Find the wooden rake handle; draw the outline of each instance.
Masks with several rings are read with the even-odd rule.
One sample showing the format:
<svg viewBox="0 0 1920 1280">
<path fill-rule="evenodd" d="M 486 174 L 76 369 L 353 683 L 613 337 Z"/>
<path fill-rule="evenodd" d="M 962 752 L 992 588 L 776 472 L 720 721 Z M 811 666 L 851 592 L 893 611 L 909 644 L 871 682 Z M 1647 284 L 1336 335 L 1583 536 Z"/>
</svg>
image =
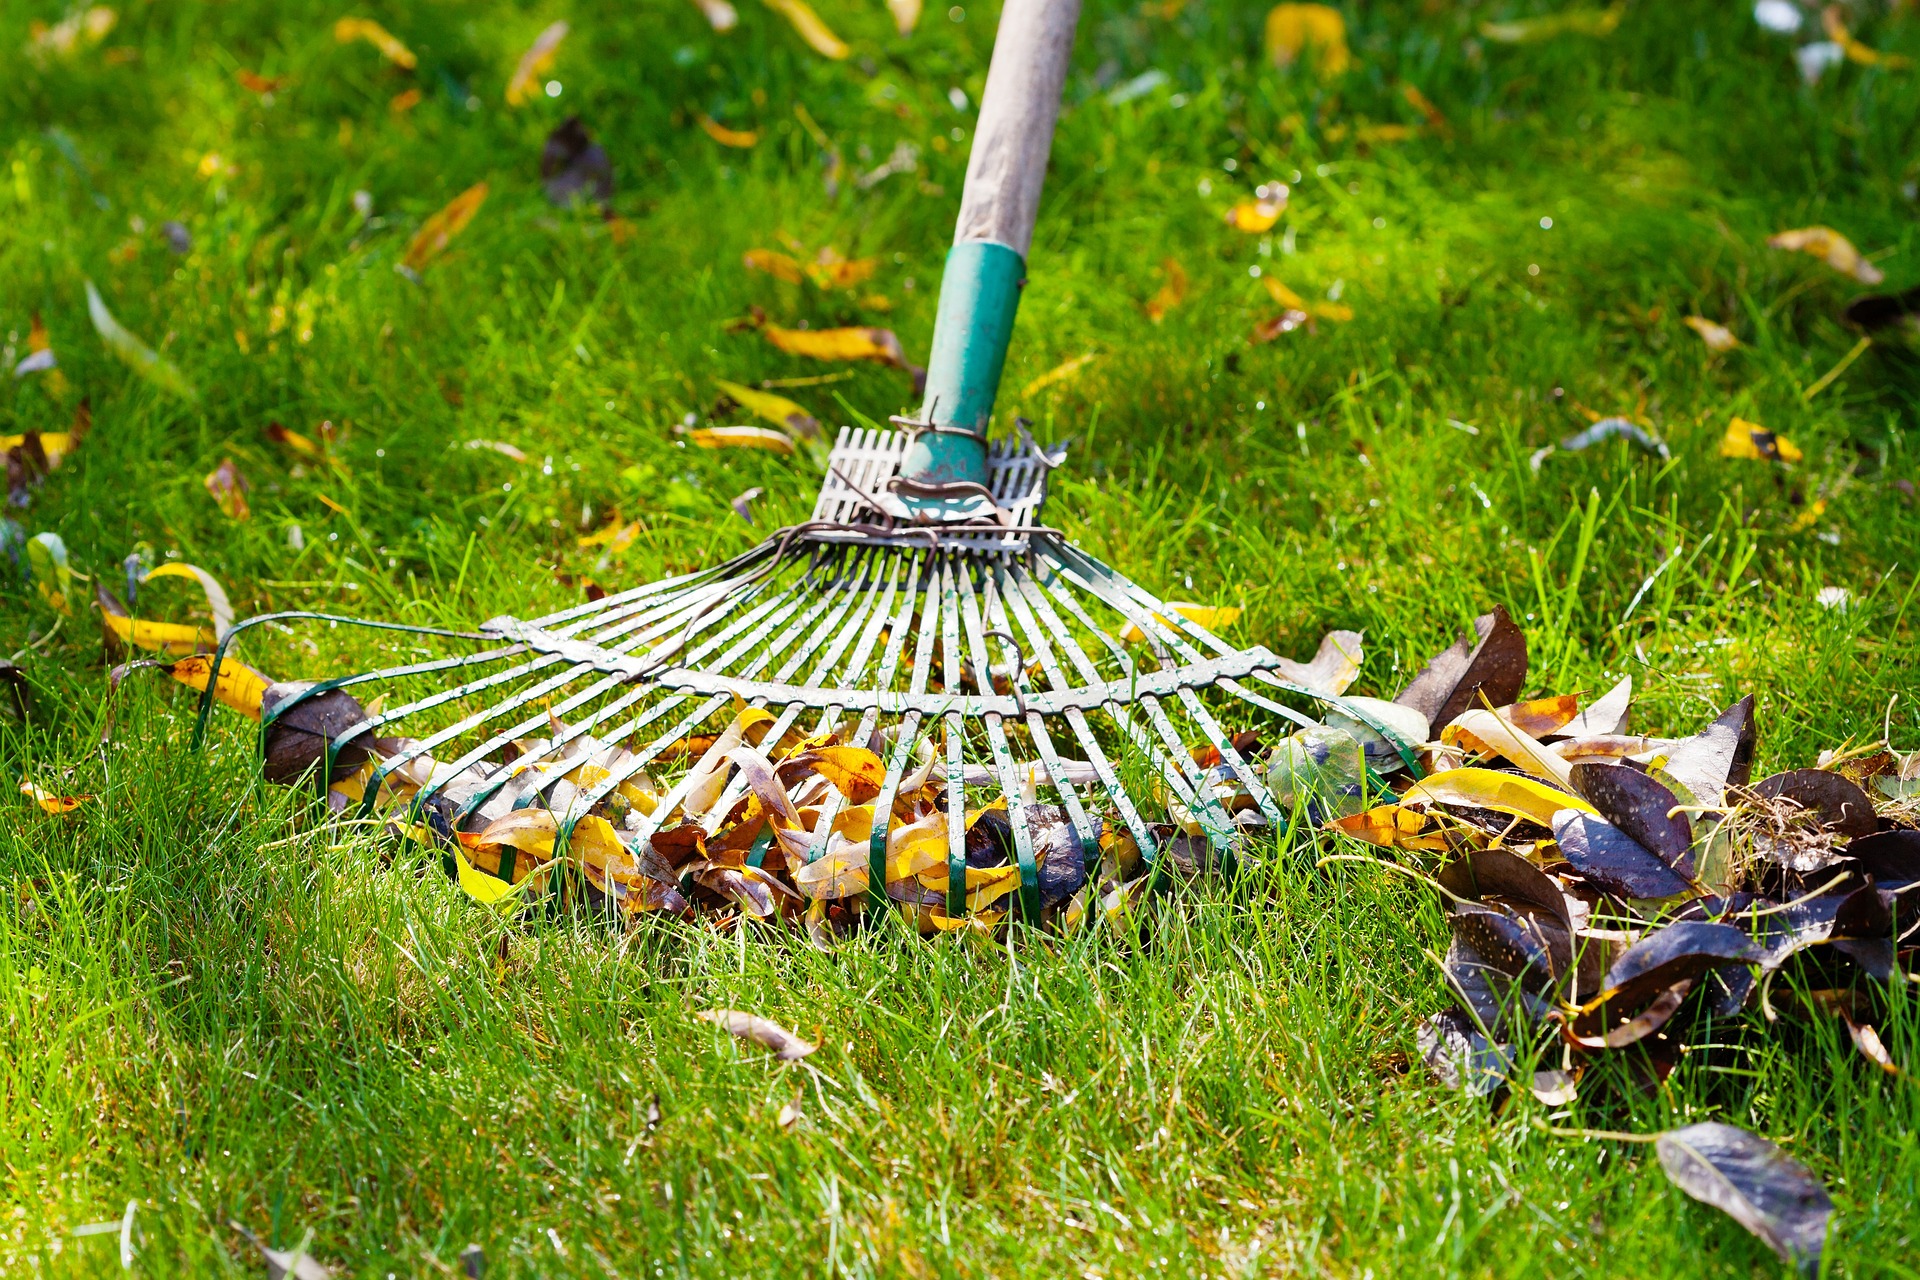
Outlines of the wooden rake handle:
<svg viewBox="0 0 1920 1280">
<path fill-rule="evenodd" d="M 1025 259 L 1029 251 L 1080 8 L 1080 0 L 1007 0 L 1003 10 L 976 127 L 955 234 L 955 245 L 981 240 L 1005 245 Z"/>
</svg>

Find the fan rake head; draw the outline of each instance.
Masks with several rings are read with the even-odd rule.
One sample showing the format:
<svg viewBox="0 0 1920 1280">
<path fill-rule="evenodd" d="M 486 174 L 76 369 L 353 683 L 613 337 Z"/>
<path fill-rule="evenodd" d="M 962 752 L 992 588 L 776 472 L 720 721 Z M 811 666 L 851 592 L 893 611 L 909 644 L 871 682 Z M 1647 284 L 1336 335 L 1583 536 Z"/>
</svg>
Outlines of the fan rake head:
<svg viewBox="0 0 1920 1280">
<path fill-rule="evenodd" d="M 1049 470 L 1061 460 L 1031 444 L 990 454 L 992 518 L 933 527 L 900 524 L 885 497 L 907 443 L 899 433 L 843 430 L 813 516 L 723 564 L 527 621 L 498 616 L 471 633 L 432 633 L 485 645 L 477 651 L 306 685 L 276 686 L 262 720 L 270 774 L 316 764 L 336 806 L 386 812 L 398 828 L 506 885 L 554 865 L 582 870 L 585 889 L 628 910 L 683 908 L 705 890 L 763 916 L 812 898 L 811 921 L 899 901 L 926 926 L 955 924 L 1009 896 L 1020 919 L 1084 915 L 1090 871 L 1126 900 L 1156 882 L 1170 844 L 1204 842 L 1220 867 L 1288 828 L 1292 815 L 1261 779 L 1260 743 L 1316 722 L 1277 696 L 1338 700 L 1279 678 L 1273 653 L 1230 645 L 1038 523 Z M 381 688 L 374 712 L 359 699 Z"/>
</svg>

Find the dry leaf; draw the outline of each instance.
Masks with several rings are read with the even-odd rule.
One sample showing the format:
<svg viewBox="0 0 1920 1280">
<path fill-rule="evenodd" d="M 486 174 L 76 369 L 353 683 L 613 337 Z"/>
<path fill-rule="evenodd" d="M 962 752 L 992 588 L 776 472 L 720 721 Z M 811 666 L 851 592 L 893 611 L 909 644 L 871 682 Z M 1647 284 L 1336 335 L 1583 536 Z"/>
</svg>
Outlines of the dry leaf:
<svg viewBox="0 0 1920 1280">
<path fill-rule="evenodd" d="M 748 149 L 756 146 L 759 140 L 758 130 L 734 130 L 720 124 L 705 113 L 701 113 L 697 118 L 700 127 L 714 140 L 724 146 L 742 149 Z"/>
<path fill-rule="evenodd" d="M 521 57 L 505 91 L 506 102 L 511 106 L 517 106 L 540 92 L 539 79 L 554 63 L 558 48 L 569 32 L 569 24 L 562 20 L 553 23 L 543 30 Z"/>
<path fill-rule="evenodd" d="M 1830 5 L 1822 12 L 1822 23 L 1827 36 L 1841 48 L 1847 58 L 1855 63 L 1868 66 L 1880 66 L 1890 70 L 1905 70 L 1913 65 L 1912 59 L 1902 55 L 1882 53 L 1863 44 L 1852 35 L 1845 22 L 1845 12 L 1840 5 Z"/>
<path fill-rule="evenodd" d="M 806 42 L 817 52 L 828 58 L 837 60 L 846 58 L 851 50 L 825 24 L 805 0 L 765 0 L 769 8 L 785 17 Z"/>
<path fill-rule="evenodd" d="M 1535 43 L 1565 34 L 1604 36 L 1611 34 L 1618 26 L 1626 10 L 1625 0 L 1619 1 L 1605 9 L 1573 8 L 1535 18 L 1498 22 L 1483 22 L 1478 29 L 1484 38 L 1500 43 L 1515 44 Z"/>
<path fill-rule="evenodd" d="M 899 35 L 903 37 L 910 35 L 915 28 L 922 12 L 922 0 L 887 0 L 887 7 L 894 20 Z"/>
<path fill-rule="evenodd" d="M 907 361 L 899 339 L 891 330 L 872 327 L 852 327 L 817 330 L 790 329 L 768 324 L 761 327 L 762 332 L 775 347 L 790 354 L 831 361 L 871 360 L 909 371 L 918 377 L 921 371 Z"/>
<path fill-rule="evenodd" d="M 797 285 L 805 282 L 807 278 L 805 270 L 801 263 L 790 255 L 769 249 L 755 248 L 747 251 L 743 256 L 743 264 L 747 269 L 763 272 L 783 281 Z"/>
<path fill-rule="evenodd" d="M 29 23 L 28 54 L 38 62 L 49 54 L 68 57 L 85 47 L 96 45 L 117 25 L 117 12 L 110 7 L 94 6 L 83 10 L 75 10 L 59 22 L 50 26 L 37 20 Z"/>
<path fill-rule="evenodd" d="M 1759 425 L 1735 416 L 1730 421 L 1726 432 L 1719 446 L 1719 457 L 1793 463 L 1802 461 L 1802 451 L 1789 440 Z"/>
<path fill-rule="evenodd" d="M 724 33 L 733 29 L 738 23 L 737 10 L 726 0 L 693 0 L 694 4 L 700 9 L 714 31 Z"/>
<path fill-rule="evenodd" d="M 801 406 L 787 398 L 722 379 L 715 379 L 715 383 L 726 395 L 744 408 L 794 435 L 811 438 L 819 435 L 820 423 Z"/>
<path fill-rule="evenodd" d="M 1344 73 L 1351 64 L 1344 19 L 1338 10 L 1323 4 L 1284 3 L 1274 7 L 1265 19 L 1264 46 L 1270 60 L 1280 68 L 1290 67 L 1305 54 L 1311 57 L 1319 75 L 1326 79 Z"/>
<path fill-rule="evenodd" d="M 1097 353 L 1088 353 L 1065 361 L 1030 381 L 1021 389 L 1020 398 L 1024 400 L 1031 397 L 1047 387 L 1075 378 L 1087 365 L 1098 358 Z"/>
<path fill-rule="evenodd" d="M 213 697 L 220 703 L 255 720 L 260 719 L 262 702 L 266 690 L 273 682 L 263 673 L 231 657 L 221 660 L 218 677 L 214 682 Z M 172 678 L 196 690 L 205 691 L 212 672 L 212 656 L 207 654 L 194 654 L 180 659 L 166 668 Z"/>
<path fill-rule="evenodd" d="M 1288 680 L 1305 687 L 1336 696 L 1344 693 L 1359 673 L 1363 658 L 1363 632 L 1337 630 L 1324 635 L 1312 661 L 1303 664 L 1281 657 L 1277 670 Z"/>
<path fill-rule="evenodd" d="M 1831 268 L 1869 285 L 1880 284 L 1884 279 L 1884 273 L 1859 253 L 1858 249 L 1843 235 L 1830 227 L 1818 226 L 1783 231 L 1769 238 L 1767 244 L 1773 248 L 1802 252 L 1821 259 Z"/>
<path fill-rule="evenodd" d="M 236 81 L 247 91 L 263 96 L 278 91 L 288 83 L 287 77 L 268 77 L 243 68 L 235 72 Z"/>
<path fill-rule="evenodd" d="M 108 349 L 140 375 L 164 390 L 188 400 L 197 400 L 197 393 L 178 368 L 121 325 L 107 309 L 101 296 L 91 280 L 86 280 L 85 287 L 90 318 Z"/>
<path fill-rule="evenodd" d="M 1166 313 L 1186 299 L 1188 289 L 1188 275 L 1177 259 L 1168 256 L 1161 265 L 1165 280 L 1161 288 L 1143 307 L 1152 322 L 1158 324 L 1163 320 Z"/>
<path fill-rule="evenodd" d="M 363 40 L 373 45 L 387 60 L 400 67 L 411 70 L 417 66 L 417 58 L 410 49 L 378 23 L 369 19 L 344 16 L 335 23 L 334 32 L 336 42 L 343 43 Z"/>
<path fill-rule="evenodd" d="M 1233 624 L 1242 615 L 1242 608 L 1234 606 L 1208 606 L 1187 602 L 1168 602 L 1167 607 L 1172 612 L 1206 630 L 1217 631 Z M 1145 641 L 1146 635 L 1130 620 L 1118 635 L 1123 641 L 1130 644 Z M 1155 613 L 1154 617 L 1157 621 L 1178 633 L 1179 629 L 1164 615 Z"/>
<path fill-rule="evenodd" d="M 1735 335 L 1726 327 L 1698 315 L 1685 316 L 1683 322 L 1700 336 L 1711 351 L 1724 352 L 1738 348 L 1741 344 Z"/>
<path fill-rule="evenodd" d="M 238 470 L 232 459 L 228 457 L 202 481 L 224 515 L 233 520 L 247 520 L 251 513 L 245 494 L 250 486 Z"/>
<path fill-rule="evenodd" d="M 1434 774 L 1414 784 L 1401 798 L 1402 805 L 1425 803 L 1485 808 L 1526 818 L 1541 825 L 1551 827 L 1554 814 L 1569 809 L 1596 815 L 1596 810 L 1587 801 L 1524 776 L 1477 768 L 1462 768 Z"/>
<path fill-rule="evenodd" d="M 1226 224 L 1233 229 L 1252 234 L 1260 234 L 1268 231 L 1276 224 L 1288 205 L 1289 189 L 1284 183 L 1273 182 L 1260 185 L 1256 190 L 1254 199 L 1239 201 L 1230 208 L 1225 216 Z"/>
<path fill-rule="evenodd" d="M 64 796 L 51 793 L 24 776 L 19 783 L 19 792 L 30 797 L 48 814 L 57 815 L 72 812 L 94 797 L 88 795 Z"/>
<path fill-rule="evenodd" d="M 737 1038 L 754 1042 L 771 1051 L 780 1061 L 795 1061 L 816 1052 L 817 1046 L 801 1038 L 775 1022 L 737 1010 L 714 1009 L 701 1012 L 696 1016 L 719 1027 Z"/>
<path fill-rule="evenodd" d="M 400 265 L 408 271 L 416 273 L 446 248 L 449 242 L 461 232 L 473 218 L 487 197 L 489 185 L 484 180 L 471 186 L 426 220 L 409 243 Z"/>
<path fill-rule="evenodd" d="M 712 428 L 693 429 L 686 434 L 698 447 L 709 449 L 734 448 L 746 448 L 766 450 L 790 456 L 794 450 L 793 440 L 784 433 L 773 429 L 749 426 L 724 426 Z"/>
</svg>

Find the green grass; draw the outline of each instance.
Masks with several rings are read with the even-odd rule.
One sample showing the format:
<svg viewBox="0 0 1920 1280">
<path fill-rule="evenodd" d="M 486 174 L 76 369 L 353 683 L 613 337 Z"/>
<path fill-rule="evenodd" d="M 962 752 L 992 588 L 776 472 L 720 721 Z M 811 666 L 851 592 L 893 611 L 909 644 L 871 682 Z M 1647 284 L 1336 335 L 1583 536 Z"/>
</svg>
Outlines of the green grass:
<svg viewBox="0 0 1920 1280">
<path fill-rule="evenodd" d="M 624 938 L 587 924 L 516 925 L 464 899 L 431 865 L 366 836 L 329 832 L 254 777 L 247 727 L 230 715 L 208 754 L 187 751 L 191 696 L 137 676 L 108 704 L 83 583 L 63 620 L 0 563 L 0 655 L 15 653 L 37 688 L 31 732 L 0 727 L 3 775 L 96 796 L 69 819 L 11 798 L 0 826 L 0 1271 L 93 1275 L 118 1267 L 111 1237 L 70 1238 L 136 1200 L 144 1274 L 245 1274 L 258 1265 L 227 1219 L 285 1248 L 314 1230 L 314 1252 L 351 1274 L 444 1274 L 469 1241 L 485 1246 L 493 1275 L 1749 1275 L 1774 1273 L 1772 1255 L 1717 1213 L 1684 1200 L 1638 1148 L 1548 1139 L 1529 1098 L 1495 1111 L 1434 1088 L 1407 1058 L 1415 1022 L 1442 1004 L 1439 910 L 1417 889 L 1368 869 L 1306 870 L 1295 858 L 1235 892 L 1207 885 L 1157 905 L 1148 948 L 1095 934 L 1003 950 L 882 936 L 826 957 L 792 943 L 648 922 Z M 1740 5 L 1635 5 L 1607 39 L 1489 46 L 1475 25 L 1532 4 L 1404 4 L 1349 10 L 1357 67 L 1336 90 L 1264 67 L 1257 7 L 1193 1 L 1174 17 L 1094 4 L 1084 18 L 1003 405 L 1077 442 L 1049 518 L 1122 570 L 1169 597 L 1245 605 L 1235 636 L 1305 656 L 1322 632 L 1363 627 L 1363 692 L 1388 694 L 1474 612 L 1503 602 L 1528 627 L 1536 685 L 1594 690 L 1629 672 L 1648 729 L 1690 729 L 1741 693 L 1759 697 L 1762 768 L 1880 733 L 1892 698 L 1920 671 L 1912 597 L 1915 359 L 1881 343 L 1808 400 L 1855 339 L 1834 319 L 1848 283 L 1805 256 L 1764 246 L 1773 231 L 1829 222 L 1873 255 L 1894 287 L 1919 281 L 1914 75 L 1844 66 L 1811 89 Z M 856 48 L 843 64 L 813 55 L 770 9 L 723 38 L 678 0 L 647 6 L 387 6 L 376 15 L 421 55 L 411 77 L 330 34 L 343 9 L 256 1 L 127 5 L 102 48 L 38 66 L 13 52 L 50 4 L 0 6 L 0 326 L 14 361 L 36 310 L 69 386 L 0 378 L 0 431 L 62 430 L 85 394 L 95 427 L 83 449 L 15 512 L 27 533 L 55 530 L 80 569 L 116 583 L 129 552 L 179 556 L 225 581 L 242 612 L 307 607 L 469 626 L 501 611 L 525 615 L 579 600 L 580 577 L 624 586 L 749 546 L 725 503 L 761 485 L 763 525 L 801 518 L 816 478 L 764 454 L 699 453 L 669 429 L 715 404 L 714 380 L 821 373 L 724 324 L 755 303 L 781 321 L 886 323 L 922 358 L 993 28 L 986 8 L 931 10 L 908 41 L 879 6 L 825 1 L 822 15 Z M 1658 1095 L 1608 1103 L 1604 1088 L 1557 1122 L 1646 1129 L 1720 1116 L 1783 1141 L 1833 1187 L 1832 1274 L 1913 1276 L 1920 1253 L 1920 1116 L 1913 1080 L 1885 1078 L 1854 1056 L 1838 1023 L 1740 1033 L 1744 1052 L 1687 1060 Z M 634 236 L 548 205 L 537 181 L 544 134 L 578 110 L 616 167 Z M 856 294 L 824 294 L 743 271 L 740 254 L 782 233 L 884 261 Z M 282 678 L 338 673 L 394 657 L 347 630 L 268 635 L 248 658 Z M 196 404 L 135 379 L 93 336 L 82 281 L 201 389 Z M 830 423 L 883 420 L 910 400 L 904 375 L 870 366 L 793 394 Z M 716 1003 L 754 1009 L 816 1037 L 812 1071 L 737 1048 L 693 1014 Z M 1529 455 L 1585 424 L 1573 406 L 1643 414 L 1672 446 L 1665 465 L 1618 442 L 1528 468 Z M 470 227 L 415 286 L 391 267 L 423 218 L 474 181 L 492 193 Z M 1250 346 L 1251 326 L 1273 312 L 1256 265 L 1312 298 L 1338 283 L 1356 319 Z M 505 76 L 534 33 L 563 15 L 574 25 L 553 74 L 565 89 L 518 112 L 501 104 Z M 913 141 L 921 171 L 825 193 L 804 109 L 859 173 Z M 1716 445 L 1732 414 L 1775 428 L 1805 451 L 1792 469 L 1719 459 Z M 1400 83 L 1416 83 L 1451 118 L 1452 135 L 1364 149 L 1359 123 L 1417 123 Z M 1222 224 L 1225 203 L 1278 177 L 1294 203 L 1271 238 Z M 344 429 L 339 472 L 296 467 L 262 432 Z M 251 520 L 228 521 L 201 486 L 225 457 L 252 481 Z M 1920 1012 L 1908 994 L 1881 1030 L 1895 1058 L 1920 1064 Z M 1192 279 L 1188 298 L 1156 326 L 1140 306 L 1176 257 Z M 646 530 L 606 563 L 576 537 L 618 513 Z M 1678 320 L 1696 311 L 1734 327 L 1747 345 L 1714 358 Z M 763 131 L 753 151 L 724 151 L 691 124 L 697 113 Z M 1920 53 L 1912 22 L 1868 16 L 1872 44 Z M 1100 89 L 1158 67 L 1172 83 L 1122 106 Z M 290 78 L 269 106 L 234 80 L 237 67 Z M 1025 399 L 1034 376 L 1097 351 L 1080 376 Z M 194 597 L 178 580 L 143 599 L 183 619 Z M 1893 742 L 1920 747 L 1908 698 L 1892 704 Z M 1585 569 L 1574 579 L 1580 513 L 1598 495 Z M 158 225 L 181 220 L 194 248 L 175 257 Z M 389 100 L 417 83 L 424 101 L 396 117 Z M 1834 585 L 1854 608 L 1823 610 L 1815 592 Z M 463 442 L 505 440 L 527 465 Z M 806 1117 L 784 1132 L 775 1119 L 797 1097 Z"/>
</svg>

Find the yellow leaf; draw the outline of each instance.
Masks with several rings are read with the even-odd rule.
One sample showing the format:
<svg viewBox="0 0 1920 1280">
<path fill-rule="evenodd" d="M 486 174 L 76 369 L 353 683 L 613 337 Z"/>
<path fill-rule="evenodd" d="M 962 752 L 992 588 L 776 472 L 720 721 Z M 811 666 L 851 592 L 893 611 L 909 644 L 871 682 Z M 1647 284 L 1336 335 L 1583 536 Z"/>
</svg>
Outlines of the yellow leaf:
<svg viewBox="0 0 1920 1280">
<path fill-rule="evenodd" d="M 1605 9 L 1573 8 L 1540 17 L 1501 22 L 1483 22 L 1478 29 L 1484 38 L 1500 43 L 1515 44 L 1535 43 L 1565 34 L 1604 36 L 1611 34 L 1618 26 L 1625 12 L 1625 0 L 1619 1 Z"/>
<path fill-rule="evenodd" d="M 1439 835 L 1421 836 L 1428 820 L 1427 815 L 1419 810 L 1396 805 L 1377 807 L 1355 815 L 1334 820 L 1327 824 L 1330 829 L 1382 847 L 1395 847 L 1420 851 L 1438 851 L 1448 848 L 1445 837 Z"/>
<path fill-rule="evenodd" d="M 497 903 L 519 892 L 521 887 L 532 884 L 532 878 L 522 880 L 519 886 L 511 885 L 506 881 L 477 869 L 470 863 L 461 849 L 456 846 L 453 850 L 457 865 L 458 882 L 463 891 L 478 902 L 489 905 Z"/>
<path fill-rule="evenodd" d="M 915 28 L 922 12 L 922 0 L 887 0 L 887 6 L 895 22 L 898 33 L 903 37 L 910 35 Z"/>
<path fill-rule="evenodd" d="M 801 406 L 787 398 L 722 379 L 715 379 L 715 384 L 730 398 L 752 413 L 792 433 L 810 437 L 819 434 L 820 423 Z"/>
<path fill-rule="evenodd" d="M 512 811 L 493 821 L 472 839 L 477 844 L 509 845 L 542 858 L 552 857 L 559 826 L 554 814 L 548 810 L 528 808 Z"/>
<path fill-rule="evenodd" d="M 803 757 L 819 775 L 823 777 L 855 805 L 864 805 L 876 798 L 883 784 L 886 770 L 884 764 L 875 753 L 863 747 L 851 746 L 828 746 L 809 753 Z"/>
<path fill-rule="evenodd" d="M 1226 213 L 1225 220 L 1229 227 L 1246 233 L 1257 234 L 1269 231 L 1278 221 L 1285 207 L 1284 203 L 1254 200 L 1242 200 L 1233 205 Z"/>
<path fill-rule="evenodd" d="M 161 356 L 118 322 L 108 309 L 94 284 L 89 279 L 85 283 L 90 319 L 109 350 L 143 377 L 165 390 L 188 400 L 197 400 L 197 392 L 175 365 Z"/>
<path fill-rule="evenodd" d="M 599 545 L 606 545 L 610 554 L 618 554 L 625 551 L 644 529 L 643 522 L 638 519 L 623 525 L 617 517 L 597 532 L 577 538 L 577 546 L 583 549 Z"/>
<path fill-rule="evenodd" d="M 816 51 L 828 58 L 838 60 L 846 58 L 851 51 L 824 23 L 805 0 L 766 0 L 768 7 L 785 17 L 806 42 Z"/>
<path fill-rule="evenodd" d="M 1352 320 L 1353 310 L 1346 305 L 1327 301 L 1311 302 L 1304 299 L 1275 277 L 1268 275 L 1262 277 L 1262 282 L 1270 296 L 1283 307 L 1320 318 L 1342 323 Z"/>
<path fill-rule="evenodd" d="M 213 692 L 217 701 L 256 720 L 260 718 L 263 695 L 272 682 L 265 674 L 229 656 L 222 660 Z M 212 670 L 212 657 L 207 654 L 193 654 L 179 659 L 168 669 L 172 678 L 196 690 L 205 690 Z"/>
<path fill-rule="evenodd" d="M 208 492 L 213 496 L 222 513 L 231 519 L 243 521 L 250 518 L 250 509 L 245 494 L 249 485 L 230 458 L 224 460 L 214 471 L 205 477 L 203 483 Z"/>
<path fill-rule="evenodd" d="M 759 134 L 757 130 L 735 130 L 722 125 L 703 112 L 697 118 L 701 128 L 720 145 L 747 150 L 757 145 Z"/>
<path fill-rule="evenodd" d="M 1767 239 L 1769 247 L 1806 253 L 1822 260 L 1831 268 L 1869 285 L 1878 284 L 1884 280 L 1884 273 L 1864 257 L 1846 237 L 1831 227 L 1817 226 L 1783 231 Z"/>
<path fill-rule="evenodd" d="M 335 22 L 334 33 L 337 43 L 348 43 L 361 39 L 371 44 L 389 61 L 400 67 L 411 70 L 417 66 L 417 58 L 412 51 L 377 22 L 364 18 L 344 17 Z"/>
<path fill-rule="evenodd" d="M 146 650 L 176 655 L 190 654 L 214 646 L 218 642 L 209 630 L 188 625 L 152 622 L 104 612 L 103 621 L 122 643 Z"/>
<path fill-rule="evenodd" d="M 1188 277 L 1184 269 L 1177 259 L 1168 256 L 1161 265 L 1165 280 L 1161 288 L 1143 307 L 1152 323 L 1160 324 L 1167 312 L 1184 301 L 1188 291 Z"/>
<path fill-rule="evenodd" d="M 737 25 L 738 17 L 736 10 L 727 0 L 693 0 L 716 32 L 723 33 L 730 31 Z"/>
<path fill-rule="evenodd" d="M 1569 808 L 1590 814 L 1597 813 L 1586 801 L 1525 776 L 1477 768 L 1462 768 L 1435 774 L 1417 783 L 1402 795 L 1400 804 L 1450 804 L 1489 809 L 1525 818 L 1545 826 L 1551 826 L 1553 813 Z"/>
<path fill-rule="evenodd" d="M 807 280 L 805 269 L 797 259 L 787 254 L 763 248 L 752 248 L 743 255 L 743 264 L 747 269 L 763 272 L 788 283 L 801 284 Z M 707 119 L 703 117 L 703 127 L 707 127 Z"/>
<path fill-rule="evenodd" d="M 785 433 L 767 428 L 748 426 L 725 426 L 721 427 L 693 429 L 686 434 L 699 447 L 707 449 L 736 448 L 748 448 L 766 450 L 790 456 L 794 450 L 793 440 Z"/>
<path fill-rule="evenodd" d="M 265 433 L 269 439 L 290 449 L 299 454 L 317 459 L 323 456 L 320 447 L 310 438 L 286 427 L 277 421 L 271 421 L 265 429 Z"/>
<path fill-rule="evenodd" d="M 1902 70 L 1913 66 L 1911 59 L 1902 55 L 1884 54 L 1862 43 L 1853 36 L 1846 25 L 1844 11 L 1839 5 L 1829 5 L 1822 13 L 1823 27 L 1831 40 L 1839 45 L 1849 59 L 1861 65 L 1880 66 L 1890 70 Z"/>
<path fill-rule="evenodd" d="M 1489 751 L 1504 757 L 1522 769 L 1563 789 L 1571 789 L 1571 767 L 1566 760 L 1549 751 L 1530 735 L 1495 712 L 1480 706 L 1461 713 L 1442 731 L 1441 742 L 1448 745 L 1460 744 L 1470 750 Z"/>
<path fill-rule="evenodd" d="M 1333 77 L 1346 71 L 1351 63 L 1344 20 L 1338 10 L 1323 4 L 1284 3 L 1274 6 L 1265 20 L 1264 44 L 1269 57 L 1278 67 L 1289 67 L 1309 52 L 1321 77 Z"/>
<path fill-rule="evenodd" d="M 400 265 L 416 273 L 447 247 L 448 243 L 464 229 L 473 218 L 487 197 L 490 184 L 484 181 L 471 186 L 426 220 L 409 243 Z"/>
<path fill-rule="evenodd" d="M 1802 460 L 1802 451 L 1789 440 L 1760 425 L 1735 416 L 1731 420 L 1719 447 L 1719 456 L 1727 458 L 1793 463 Z"/>
<path fill-rule="evenodd" d="M 517 106 L 538 93 L 540 77 L 553 65 L 558 48 L 569 32 L 569 24 L 563 20 L 554 22 L 542 31 L 522 56 L 507 86 L 505 95 L 508 105 Z"/>
<path fill-rule="evenodd" d="M 1428 97 L 1416 86 L 1410 83 L 1403 83 L 1399 88 L 1404 99 L 1424 116 L 1429 129 L 1436 133 L 1444 134 L 1450 132 L 1450 126 L 1446 117 Z"/>
<path fill-rule="evenodd" d="M 54 815 L 72 812 L 93 797 L 89 795 L 73 796 L 62 796 L 49 792 L 24 776 L 19 783 L 20 792 L 32 798 L 46 813 Z"/>
<path fill-rule="evenodd" d="M 1790 523 L 1788 532 L 1802 533 L 1817 523 L 1826 510 L 1827 504 L 1825 499 L 1815 499 L 1805 510 Z"/>
<path fill-rule="evenodd" d="M 1172 612 L 1205 629 L 1213 631 L 1232 625 L 1242 615 L 1242 608 L 1234 606 L 1206 606 L 1185 602 L 1169 602 L 1168 607 Z M 1128 644 L 1139 643 L 1146 638 L 1144 633 L 1130 621 L 1120 633 L 1120 638 Z M 1165 626 L 1177 630 L 1174 623 L 1164 615 L 1155 613 L 1154 617 Z"/>
<path fill-rule="evenodd" d="M 1683 322 L 1700 336 L 1711 351 L 1723 352 L 1735 349 L 1741 345 L 1736 336 L 1726 327 L 1698 315 L 1690 315 L 1683 318 Z"/>
<path fill-rule="evenodd" d="M 770 343 L 783 352 L 822 360 L 839 361 L 871 360 L 910 370 L 899 340 L 891 330 L 871 327 L 851 327 L 816 330 L 790 329 L 766 324 L 761 329 Z"/>
<path fill-rule="evenodd" d="M 1020 392 L 1020 399 L 1029 398 L 1045 388 L 1076 377 L 1084 367 L 1098 358 L 1097 353 L 1088 353 L 1063 362 L 1027 383 Z"/>
</svg>

